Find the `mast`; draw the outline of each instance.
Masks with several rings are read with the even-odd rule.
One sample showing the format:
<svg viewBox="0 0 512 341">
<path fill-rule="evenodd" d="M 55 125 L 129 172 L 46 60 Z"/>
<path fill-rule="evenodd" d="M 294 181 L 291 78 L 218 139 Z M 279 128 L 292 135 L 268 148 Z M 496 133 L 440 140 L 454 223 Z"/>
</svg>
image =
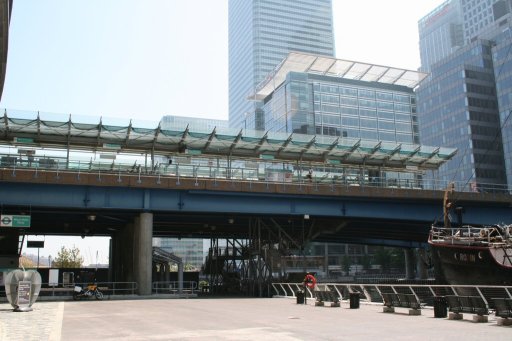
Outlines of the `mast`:
<svg viewBox="0 0 512 341">
<path fill-rule="evenodd" d="M 449 211 L 452 205 L 452 203 L 450 200 L 451 195 L 454 191 L 454 184 L 453 182 L 448 185 L 448 186 L 445 191 L 444 196 L 443 204 L 444 220 L 444 227 L 447 228 L 451 228 L 451 224 L 449 216 Z"/>
</svg>

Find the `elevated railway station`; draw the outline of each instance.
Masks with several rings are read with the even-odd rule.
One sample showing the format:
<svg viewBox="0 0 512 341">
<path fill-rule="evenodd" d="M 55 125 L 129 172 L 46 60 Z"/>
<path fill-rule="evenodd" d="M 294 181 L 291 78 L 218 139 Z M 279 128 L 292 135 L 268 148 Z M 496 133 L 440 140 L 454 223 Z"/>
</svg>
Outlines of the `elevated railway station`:
<svg viewBox="0 0 512 341">
<path fill-rule="evenodd" d="M 110 265 L 114 270 L 112 280 L 132 280 L 138 283 L 140 294 L 150 294 L 152 270 L 154 263 L 151 241 L 153 237 L 192 237 L 213 240 L 206 266 L 212 279 L 219 282 L 228 281 L 224 269 L 229 268 L 242 276 L 240 280 L 249 291 L 262 293 L 273 277 L 281 273 L 279 258 L 301 252 L 308 241 L 323 241 L 416 247 L 425 246 L 430 223 L 440 214 L 443 191 L 447 184 L 436 180 L 436 170 L 456 153 L 454 149 L 295 134 L 289 135 L 258 131 L 219 129 L 201 131 L 189 126 L 170 127 L 138 125 L 131 121 L 121 123 L 101 118 L 96 119 L 5 111 L 0 123 L 0 201 L 3 216 L 30 216 L 30 228 L 2 228 L 0 267 L 16 266 L 22 237 L 30 234 L 49 235 L 112 236 Z M 483 184 L 476 190 L 467 184 L 457 184 L 460 205 L 473 207 L 464 218 L 478 224 L 497 217 L 511 218 L 509 189 Z M 219 238 L 229 240 L 230 247 L 219 247 Z"/>
</svg>

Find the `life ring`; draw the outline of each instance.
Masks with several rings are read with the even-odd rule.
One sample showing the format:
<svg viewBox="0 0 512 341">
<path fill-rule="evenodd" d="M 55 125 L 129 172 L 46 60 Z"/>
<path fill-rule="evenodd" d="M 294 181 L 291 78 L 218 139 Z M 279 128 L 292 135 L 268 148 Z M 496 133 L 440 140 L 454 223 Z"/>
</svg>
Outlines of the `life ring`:
<svg viewBox="0 0 512 341">
<path fill-rule="evenodd" d="M 307 274 L 304 280 L 305 285 L 309 288 L 312 289 L 316 286 L 316 279 L 313 275 L 309 274 Z"/>
</svg>

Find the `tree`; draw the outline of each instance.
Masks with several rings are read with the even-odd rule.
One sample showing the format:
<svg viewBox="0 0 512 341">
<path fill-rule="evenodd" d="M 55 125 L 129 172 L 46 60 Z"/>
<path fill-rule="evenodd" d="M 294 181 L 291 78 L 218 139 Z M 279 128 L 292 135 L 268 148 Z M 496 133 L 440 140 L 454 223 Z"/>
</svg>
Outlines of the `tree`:
<svg viewBox="0 0 512 341">
<path fill-rule="evenodd" d="M 24 268 L 35 268 L 36 266 L 35 262 L 33 261 L 29 258 L 23 255 L 24 256 L 21 256 L 19 260 L 20 266 L 22 266 Z"/>
<path fill-rule="evenodd" d="M 68 249 L 66 247 L 62 246 L 56 258 L 53 260 L 52 265 L 53 267 L 64 268 L 78 268 L 82 267 L 84 260 L 80 254 L 80 250 L 74 246 Z"/>
</svg>

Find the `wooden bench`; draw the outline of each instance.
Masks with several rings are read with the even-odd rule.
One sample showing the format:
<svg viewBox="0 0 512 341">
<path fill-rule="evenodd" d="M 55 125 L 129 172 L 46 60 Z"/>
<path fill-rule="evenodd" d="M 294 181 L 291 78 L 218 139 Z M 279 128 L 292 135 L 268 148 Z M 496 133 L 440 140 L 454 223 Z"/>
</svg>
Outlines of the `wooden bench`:
<svg viewBox="0 0 512 341">
<path fill-rule="evenodd" d="M 512 319 L 512 299 L 506 298 L 491 298 L 494 303 L 495 311 L 495 315 L 497 318 L 497 325 L 507 326 L 512 325 Z"/>
<path fill-rule="evenodd" d="M 421 304 L 417 297 L 413 294 L 391 293 L 383 293 L 381 294 L 383 301 L 384 307 L 383 312 L 391 313 L 395 313 L 395 308 L 409 308 L 409 315 L 421 315 Z"/>
<path fill-rule="evenodd" d="M 331 302 L 331 307 L 340 307 L 340 298 L 337 292 L 329 291 L 315 291 L 315 298 L 316 296 L 315 306 L 324 306 L 324 302 Z"/>
<path fill-rule="evenodd" d="M 488 322 L 488 317 L 489 311 L 486 303 L 481 296 L 465 296 L 447 295 L 446 298 L 450 313 L 448 318 L 454 320 L 459 320 L 463 318 L 463 313 L 467 313 L 474 314 L 473 319 L 474 322 Z"/>
</svg>

